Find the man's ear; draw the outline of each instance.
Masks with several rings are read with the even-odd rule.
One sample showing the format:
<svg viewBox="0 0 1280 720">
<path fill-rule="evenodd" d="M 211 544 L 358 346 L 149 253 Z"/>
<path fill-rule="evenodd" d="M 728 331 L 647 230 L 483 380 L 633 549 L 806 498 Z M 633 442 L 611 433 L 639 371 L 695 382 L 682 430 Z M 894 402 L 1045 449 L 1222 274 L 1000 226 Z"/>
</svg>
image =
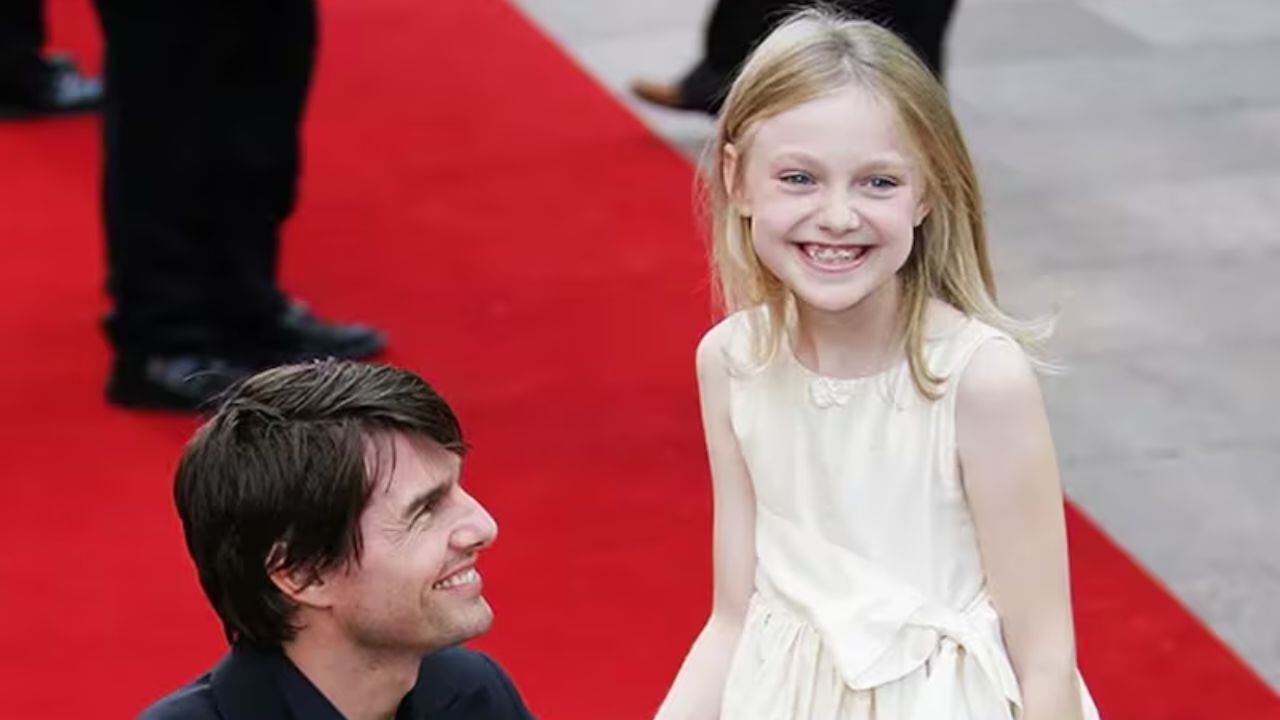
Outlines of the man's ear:
<svg viewBox="0 0 1280 720">
<path fill-rule="evenodd" d="M 722 149 L 722 178 L 728 200 L 742 217 L 751 217 L 751 210 L 747 202 L 739 180 L 741 157 L 736 147 L 731 143 L 725 143 Z"/>
<path fill-rule="evenodd" d="M 334 585 L 326 580 L 328 573 L 318 573 L 313 568 L 283 567 L 279 561 L 283 556 L 283 547 L 277 544 L 268 557 L 268 577 L 282 594 L 297 605 L 324 608 L 333 605 L 332 590 Z"/>
</svg>

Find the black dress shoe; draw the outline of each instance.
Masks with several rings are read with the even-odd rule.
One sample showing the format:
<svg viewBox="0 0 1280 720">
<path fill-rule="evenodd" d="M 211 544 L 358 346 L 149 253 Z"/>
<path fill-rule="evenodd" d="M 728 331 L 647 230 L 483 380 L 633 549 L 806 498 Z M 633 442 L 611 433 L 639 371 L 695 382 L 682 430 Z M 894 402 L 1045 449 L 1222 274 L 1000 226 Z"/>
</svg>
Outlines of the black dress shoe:
<svg viewBox="0 0 1280 720">
<path fill-rule="evenodd" d="M 142 356 L 121 355 L 116 358 L 106 389 L 108 402 L 122 407 L 182 411 L 211 410 L 220 395 L 233 385 L 251 374 L 251 370 L 223 359 L 204 355 Z"/>
<path fill-rule="evenodd" d="M 99 108 L 103 97 L 103 87 L 100 78 L 82 76 L 69 57 L 62 55 L 52 55 L 42 61 L 39 76 L 29 83 L 29 90 L 0 97 L 0 118 L 23 118 L 90 111 Z"/>
<path fill-rule="evenodd" d="M 332 357 L 342 359 L 357 360 L 369 358 L 382 352 L 386 346 L 386 338 L 380 331 L 366 325 L 355 323 L 336 323 L 323 320 L 314 315 L 304 302 L 294 300 L 289 302 L 277 328 L 277 346 L 280 352 L 279 360 L 285 362 L 301 362 Z"/>
</svg>

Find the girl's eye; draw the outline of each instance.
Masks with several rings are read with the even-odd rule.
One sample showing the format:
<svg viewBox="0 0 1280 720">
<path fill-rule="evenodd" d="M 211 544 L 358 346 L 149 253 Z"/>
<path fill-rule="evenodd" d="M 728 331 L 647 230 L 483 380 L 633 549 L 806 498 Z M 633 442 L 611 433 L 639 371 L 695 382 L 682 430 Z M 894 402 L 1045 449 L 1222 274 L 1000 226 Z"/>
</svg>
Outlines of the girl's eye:
<svg viewBox="0 0 1280 720">
<path fill-rule="evenodd" d="M 787 172 L 778 177 L 784 184 L 795 185 L 807 185 L 813 183 L 813 179 L 809 174 L 801 172 Z"/>
<path fill-rule="evenodd" d="M 886 176 L 876 176 L 869 179 L 868 185 L 875 190 L 889 190 L 897 187 L 901 184 L 894 178 Z"/>
</svg>

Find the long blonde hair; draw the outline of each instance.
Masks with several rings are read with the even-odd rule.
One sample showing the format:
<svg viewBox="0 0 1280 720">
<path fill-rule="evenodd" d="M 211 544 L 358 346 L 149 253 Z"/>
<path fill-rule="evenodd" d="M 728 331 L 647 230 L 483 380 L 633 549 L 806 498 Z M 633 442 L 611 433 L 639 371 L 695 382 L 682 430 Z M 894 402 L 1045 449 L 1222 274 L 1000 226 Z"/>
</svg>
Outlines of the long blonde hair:
<svg viewBox="0 0 1280 720">
<path fill-rule="evenodd" d="M 750 56 L 727 95 L 708 154 L 709 219 L 712 226 L 712 261 L 718 298 L 727 313 L 763 305 L 768 312 L 749 314 L 755 361 L 764 365 L 778 354 L 795 299 L 782 282 L 759 261 L 752 246 L 751 219 L 739 213 L 724 182 L 725 148 L 731 143 L 744 158 L 737 163 L 739 177 L 746 162 L 748 135 L 754 124 L 818 97 L 855 85 L 878 95 L 897 111 L 899 125 L 909 139 L 925 182 L 925 198 L 932 210 L 915 233 L 912 252 L 899 273 L 903 283 L 902 330 L 913 383 L 926 398 L 937 399 L 944 379 L 931 371 L 924 359 L 924 332 L 929 299 L 935 297 L 1009 334 L 1034 358 L 1050 330 L 1046 321 L 1022 322 L 1007 315 L 997 306 L 995 285 L 987 253 L 980 193 L 972 163 L 943 87 L 903 41 L 890 32 L 868 21 L 846 19 L 828 10 L 810 9 L 795 13 L 772 32 Z"/>
</svg>

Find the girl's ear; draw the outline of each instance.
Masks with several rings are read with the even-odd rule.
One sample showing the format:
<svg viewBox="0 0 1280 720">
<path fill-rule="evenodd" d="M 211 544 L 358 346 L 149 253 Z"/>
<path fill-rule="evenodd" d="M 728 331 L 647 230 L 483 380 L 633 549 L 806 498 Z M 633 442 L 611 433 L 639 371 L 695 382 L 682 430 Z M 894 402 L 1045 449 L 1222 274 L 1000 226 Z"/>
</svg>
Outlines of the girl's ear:
<svg viewBox="0 0 1280 720">
<path fill-rule="evenodd" d="M 739 174 L 741 158 L 737 148 L 731 143 L 725 143 L 722 149 L 722 177 L 728 200 L 742 217 L 751 217 L 750 208 L 745 199 L 739 180 Z"/>
<path fill-rule="evenodd" d="M 913 227 L 919 227 L 929 215 L 932 209 L 932 201 L 926 193 L 918 200 L 913 218 Z"/>
</svg>

